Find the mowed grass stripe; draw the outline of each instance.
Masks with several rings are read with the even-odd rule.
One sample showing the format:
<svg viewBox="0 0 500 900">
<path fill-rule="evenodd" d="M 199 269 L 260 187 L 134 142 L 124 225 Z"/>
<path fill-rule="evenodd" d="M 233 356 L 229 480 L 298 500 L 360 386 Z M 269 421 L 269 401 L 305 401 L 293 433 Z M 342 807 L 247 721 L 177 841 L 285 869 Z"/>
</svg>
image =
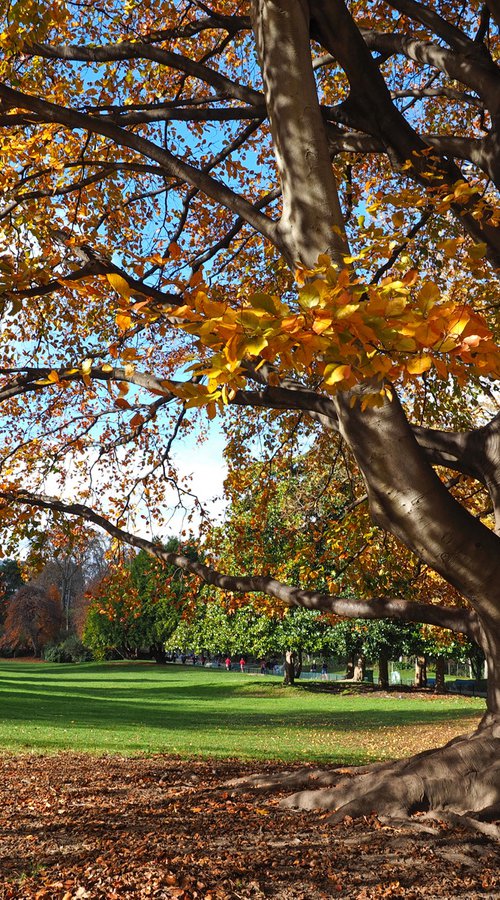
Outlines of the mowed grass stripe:
<svg viewBox="0 0 500 900">
<path fill-rule="evenodd" d="M 400 694 L 382 695 L 337 694 L 307 690 L 307 686 L 284 688 L 277 679 L 225 671 L 168 665 L 163 667 L 145 663 L 120 663 L 68 665 L 17 663 L 0 662 L 0 751 L 54 752 L 63 750 L 96 753 L 162 753 L 291 761 L 332 762 L 347 765 L 404 756 L 442 743 L 456 735 L 473 729 L 486 708 L 483 699 Z"/>
</svg>

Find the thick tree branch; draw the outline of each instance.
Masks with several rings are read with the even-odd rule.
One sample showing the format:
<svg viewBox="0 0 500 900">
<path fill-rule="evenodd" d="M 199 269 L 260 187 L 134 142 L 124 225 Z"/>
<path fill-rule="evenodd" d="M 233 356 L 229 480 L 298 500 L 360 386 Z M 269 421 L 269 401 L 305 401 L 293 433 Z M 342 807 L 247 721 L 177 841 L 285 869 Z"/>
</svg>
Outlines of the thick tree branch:
<svg viewBox="0 0 500 900">
<path fill-rule="evenodd" d="M 351 95 L 344 105 L 353 107 L 357 116 L 361 112 L 362 130 L 381 140 L 395 167 L 410 163 L 407 174 L 427 189 L 442 191 L 444 186 L 451 189 L 463 177 L 460 169 L 449 159 L 434 155 L 431 166 L 427 151 L 428 147 L 394 104 L 385 81 L 369 50 L 371 33 L 358 29 L 343 0 L 323 4 L 320 0 L 310 0 L 315 32 L 323 46 L 334 55 L 346 73 L 351 89 Z M 485 221 L 479 222 L 472 214 L 474 210 L 473 203 L 469 201 L 464 204 L 452 202 L 451 208 L 476 241 L 484 241 L 488 247 L 488 255 L 493 265 L 500 266 L 500 231 Z M 500 80 L 497 68 L 492 63 L 493 71 L 480 67 L 480 90 L 477 84 L 471 85 L 486 101 L 492 111 L 500 107 Z M 411 39 L 401 35 L 389 35 L 388 44 L 377 48 L 384 52 L 390 51 L 392 38 L 411 46 Z M 459 65 L 455 54 L 435 45 L 436 60 L 449 56 L 455 65 Z"/>
<path fill-rule="evenodd" d="M 415 0 L 384 0 L 389 6 L 430 29 L 435 35 L 443 39 L 453 49 L 470 54 L 478 51 L 474 46 L 474 41 L 470 38 L 460 29 L 453 25 L 434 10 Z"/>
<path fill-rule="evenodd" d="M 412 430 L 419 445 L 431 464 L 449 468 L 470 476 L 485 484 L 483 451 L 484 447 L 484 436 L 482 428 L 467 432 L 447 432 L 413 425 Z"/>
<path fill-rule="evenodd" d="M 490 12 L 492 17 L 495 21 L 500 30 L 500 0 L 486 0 L 486 4 Z"/>
<path fill-rule="evenodd" d="M 385 33 L 361 29 L 361 33 L 368 49 L 389 55 L 400 54 L 421 65 L 432 66 L 454 81 L 458 81 L 470 88 L 483 99 L 487 107 L 494 115 L 500 111 L 500 71 L 492 61 L 478 62 L 471 58 L 470 54 L 459 54 L 446 49 L 439 45 L 428 41 L 422 41 L 410 35 L 395 32 Z"/>
<path fill-rule="evenodd" d="M 186 38 L 193 37 L 205 31 L 212 31 L 217 29 L 224 30 L 229 34 L 233 36 L 241 31 L 248 31 L 251 27 L 249 16 L 239 15 L 225 15 L 214 10 L 212 10 L 209 15 L 183 24 L 179 26 L 165 29 L 150 31 L 141 36 L 144 42 L 152 42 L 163 41 L 178 37 Z"/>
<path fill-rule="evenodd" d="M 177 108 L 160 104 L 155 104 L 144 110 L 131 110 L 127 107 L 119 108 L 110 108 L 104 113 L 99 113 L 99 118 L 108 119 L 120 125 L 175 121 L 198 122 L 204 122 L 217 121 L 221 122 L 260 119 L 264 119 L 266 115 L 265 105 L 223 108 Z"/>
<path fill-rule="evenodd" d="M 0 368 L 0 375 L 10 376 L 10 380 L 0 389 L 0 402 L 28 393 L 44 391 L 48 387 L 55 388 L 54 383 L 47 380 L 52 371 L 57 371 L 59 382 L 82 382 L 82 373 L 78 366 L 71 365 L 54 370 L 49 367 L 27 367 L 18 371 Z M 86 376 L 97 381 L 112 382 L 124 382 L 144 388 L 155 395 L 161 395 L 165 402 L 177 399 L 167 386 L 174 382 L 164 380 L 150 374 L 140 372 L 130 367 L 125 368 L 108 365 L 104 366 L 94 365 Z"/>
<path fill-rule="evenodd" d="M 422 134 L 421 138 L 441 154 L 462 160 L 472 162 L 493 180 L 496 173 L 496 166 L 492 167 L 495 162 L 488 150 L 488 145 L 485 139 L 480 140 L 471 138 L 449 135 Z M 365 154 L 387 152 L 381 139 L 359 131 L 343 131 L 330 125 L 328 129 L 329 146 L 334 154 L 342 152 L 349 152 Z"/>
<path fill-rule="evenodd" d="M 370 386 L 363 386 L 347 394 L 339 394 L 334 401 L 339 416 L 340 432 L 352 449 L 363 474 L 373 517 L 379 525 L 402 540 L 421 559 L 467 597 L 480 616 L 496 624 L 500 619 L 500 538 L 483 525 L 455 500 L 437 476 L 420 448 L 395 394 L 378 409 L 368 408 L 362 412 L 359 401 L 351 406 L 354 396 L 358 401 Z"/>
<path fill-rule="evenodd" d="M 252 19 L 261 66 L 266 100 L 283 198 L 283 212 L 278 228 L 289 260 L 312 266 L 321 253 L 328 253 L 339 266 L 343 266 L 343 258 L 348 251 L 347 239 L 318 99 L 311 58 L 307 4 L 299 0 L 252 0 Z"/>
<path fill-rule="evenodd" d="M 80 517 L 96 525 L 116 539 L 135 547 L 145 550 L 165 562 L 200 578 L 206 583 L 227 591 L 238 593 L 263 593 L 279 600 L 289 607 L 302 607 L 314 610 L 328 611 L 342 617 L 375 619 L 390 618 L 400 621 L 430 624 L 464 634 L 476 641 L 480 632 L 477 618 L 472 611 L 460 608 L 445 607 L 413 602 L 398 598 L 380 598 L 365 600 L 355 600 L 288 585 L 267 576 L 237 576 L 222 574 L 215 569 L 198 561 L 194 561 L 179 553 L 164 551 L 162 547 L 147 539 L 137 536 L 114 524 L 89 507 L 82 504 L 64 502 L 55 498 L 35 495 L 25 491 L 12 492 L 3 490 L 0 494 L 0 499 L 5 502 L 61 512 L 70 515 Z"/>
<path fill-rule="evenodd" d="M 446 432 L 420 426 L 410 426 L 418 444 L 430 464 L 449 469 L 474 478 L 486 486 L 492 473 L 500 464 L 498 457 L 500 453 L 500 414 L 488 426 L 467 432 Z M 237 390 L 230 401 L 230 405 L 303 412 L 328 429 L 339 433 L 340 425 L 335 403 L 332 398 L 297 384 L 275 387 L 264 384 L 260 389 Z M 172 400 L 178 399 L 169 389 L 175 382 L 158 378 L 152 374 L 115 366 L 94 365 L 87 376 L 97 381 L 126 382 L 142 387 L 156 395 Z M 0 374 L 11 378 L 0 390 L 0 402 L 30 392 L 40 392 L 53 385 L 47 382 L 48 375 L 54 370 L 49 367 L 28 367 L 20 370 L 0 369 Z M 83 374 L 70 365 L 56 369 L 60 381 L 78 382 Z"/>
</svg>

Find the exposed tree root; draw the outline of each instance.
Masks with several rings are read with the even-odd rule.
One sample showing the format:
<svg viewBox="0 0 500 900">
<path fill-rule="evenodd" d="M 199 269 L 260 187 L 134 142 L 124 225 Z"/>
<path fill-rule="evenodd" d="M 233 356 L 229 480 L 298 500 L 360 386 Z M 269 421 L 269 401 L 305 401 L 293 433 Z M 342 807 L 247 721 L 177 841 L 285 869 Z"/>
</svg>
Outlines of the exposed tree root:
<svg viewBox="0 0 500 900">
<path fill-rule="evenodd" d="M 354 818 L 376 814 L 385 823 L 403 822 L 433 832 L 432 821 L 444 822 L 480 832 L 494 839 L 500 839 L 500 723 L 495 722 L 470 735 L 458 737 L 441 748 L 424 752 L 404 760 L 348 769 L 324 770 L 301 770 L 282 774 L 239 779 L 230 783 L 232 787 L 261 790 L 304 788 L 281 801 L 281 806 L 289 808 L 332 810 L 332 822 L 340 822 L 347 816 Z"/>
<path fill-rule="evenodd" d="M 452 741 L 442 748 L 424 752 L 413 757 L 361 773 L 355 777 L 343 777 L 331 788 L 301 791 L 282 801 L 282 806 L 306 809 L 331 809 L 333 821 L 341 821 L 346 816 L 356 817 L 375 813 L 383 817 L 405 819 L 416 813 L 424 813 L 441 820 L 451 815 L 455 825 L 461 817 L 469 828 L 486 820 L 492 822 L 500 803 L 500 726 L 497 724 Z M 500 837 L 500 829 L 492 823 L 486 827 L 477 827 L 484 833 Z"/>
</svg>

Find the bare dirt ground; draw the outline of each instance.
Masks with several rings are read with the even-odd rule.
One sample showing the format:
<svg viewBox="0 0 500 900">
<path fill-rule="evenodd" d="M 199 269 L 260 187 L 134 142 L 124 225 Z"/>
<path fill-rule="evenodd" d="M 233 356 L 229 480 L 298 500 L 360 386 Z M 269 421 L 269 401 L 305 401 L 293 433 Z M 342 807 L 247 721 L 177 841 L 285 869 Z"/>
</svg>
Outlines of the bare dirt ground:
<svg viewBox="0 0 500 900">
<path fill-rule="evenodd" d="M 279 794 L 257 795 L 249 791 L 236 793 L 224 782 L 249 773 L 279 771 L 279 765 L 246 764 L 236 761 L 187 761 L 171 757 L 127 758 L 61 754 L 53 756 L 0 756 L 0 898 L 48 900 L 117 900 L 123 898 L 175 898 L 179 900 L 237 900 L 241 898 L 287 900 L 322 900 L 333 897 L 360 900 L 394 897 L 458 900 L 466 898 L 500 898 L 500 846 L 484 836 L 437 824 L 435 834 L 383 826 L 374 816 L 333 826 L 325 814 L 278 809 Z"/>
</svg>

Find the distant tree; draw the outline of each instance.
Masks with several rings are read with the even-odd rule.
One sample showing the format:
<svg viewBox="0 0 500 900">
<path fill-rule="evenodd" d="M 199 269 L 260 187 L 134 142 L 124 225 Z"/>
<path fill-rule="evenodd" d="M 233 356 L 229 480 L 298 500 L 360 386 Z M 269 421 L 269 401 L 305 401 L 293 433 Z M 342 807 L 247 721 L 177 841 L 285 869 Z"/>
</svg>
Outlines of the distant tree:
<svg viewBox="0 0 500 900">
<path fill-rule="evenodd" d="M 417 655 L 415 671 L 417 680 L 419 673 L 419 666 L 423 665 L 425 678 L 428 659 L 435 662 L 436 678 L 436 690 L 441 691 L 446 690 L 445 677 L 447 661 L 453 661 L 461 663 L 469 663 L 474 679 L 479 680 L 483 678 L 484 672 L 485 656 L 479 646 L 460 635 L 454 635 L 442 629 L 423 626 L 417 632 L 417 642 L 413 648 Z"/>
<path fill-rule="evenodd" d="M 139 649 L 147 649 L 152 657 L 159 663 L 165 662 L 165 643 L 178 624 L 182 608 L 189 598 L 189 579 L 173 565 L 167 566 L 143 550 L 122 564 L 111 565 L 105 576 L 92 592 L 82 632 L 83 641 L 97 655 L 105 655 L 113 651 L 128 657 L 135 655 Z M 179 541 L 172 537 L 165 545 L 169 553 L 179 549 Z M 182 551 L 196 558 L 196 548 L 187 546 Z"/>
<path fill-rule="evenodd" d="M 4 622 L 8 600 L 24 583 L 21 570 L 17 561 L 12 559 L 5 559 L 0 562 L 0 624 Z"/>
<path fill-rule="evenodd" d="M 30 572 L 33 581 L 44 591 L 54 586 L 61 598 L 63 613 L 63 626 L 67 635 L 76 629 L 75 614 L 87 588 L 94 582 L 102 578 L 107 564 L 105 558 L 108 541 L 93 529 L 82 523 L 76 524 L 57 517 L 42 524 L 31 524 L 28 534 L 29 548 L 24 567 Z"/>
<path fill-rule="evenodd" d="M 4 631 L 0 645 L 15 650 L 23 650 L 28 649 L 33 652 L 34 656 L 39 656 L 45 645 L 57 639 L 61 630 L 62 618 L 62 609 L 60 596 L 52 586 L 46 591 L 33 583 L 29 583 L 20 588 L 8 601 L 7 611 L 4 626 Z"/>
</svg>

